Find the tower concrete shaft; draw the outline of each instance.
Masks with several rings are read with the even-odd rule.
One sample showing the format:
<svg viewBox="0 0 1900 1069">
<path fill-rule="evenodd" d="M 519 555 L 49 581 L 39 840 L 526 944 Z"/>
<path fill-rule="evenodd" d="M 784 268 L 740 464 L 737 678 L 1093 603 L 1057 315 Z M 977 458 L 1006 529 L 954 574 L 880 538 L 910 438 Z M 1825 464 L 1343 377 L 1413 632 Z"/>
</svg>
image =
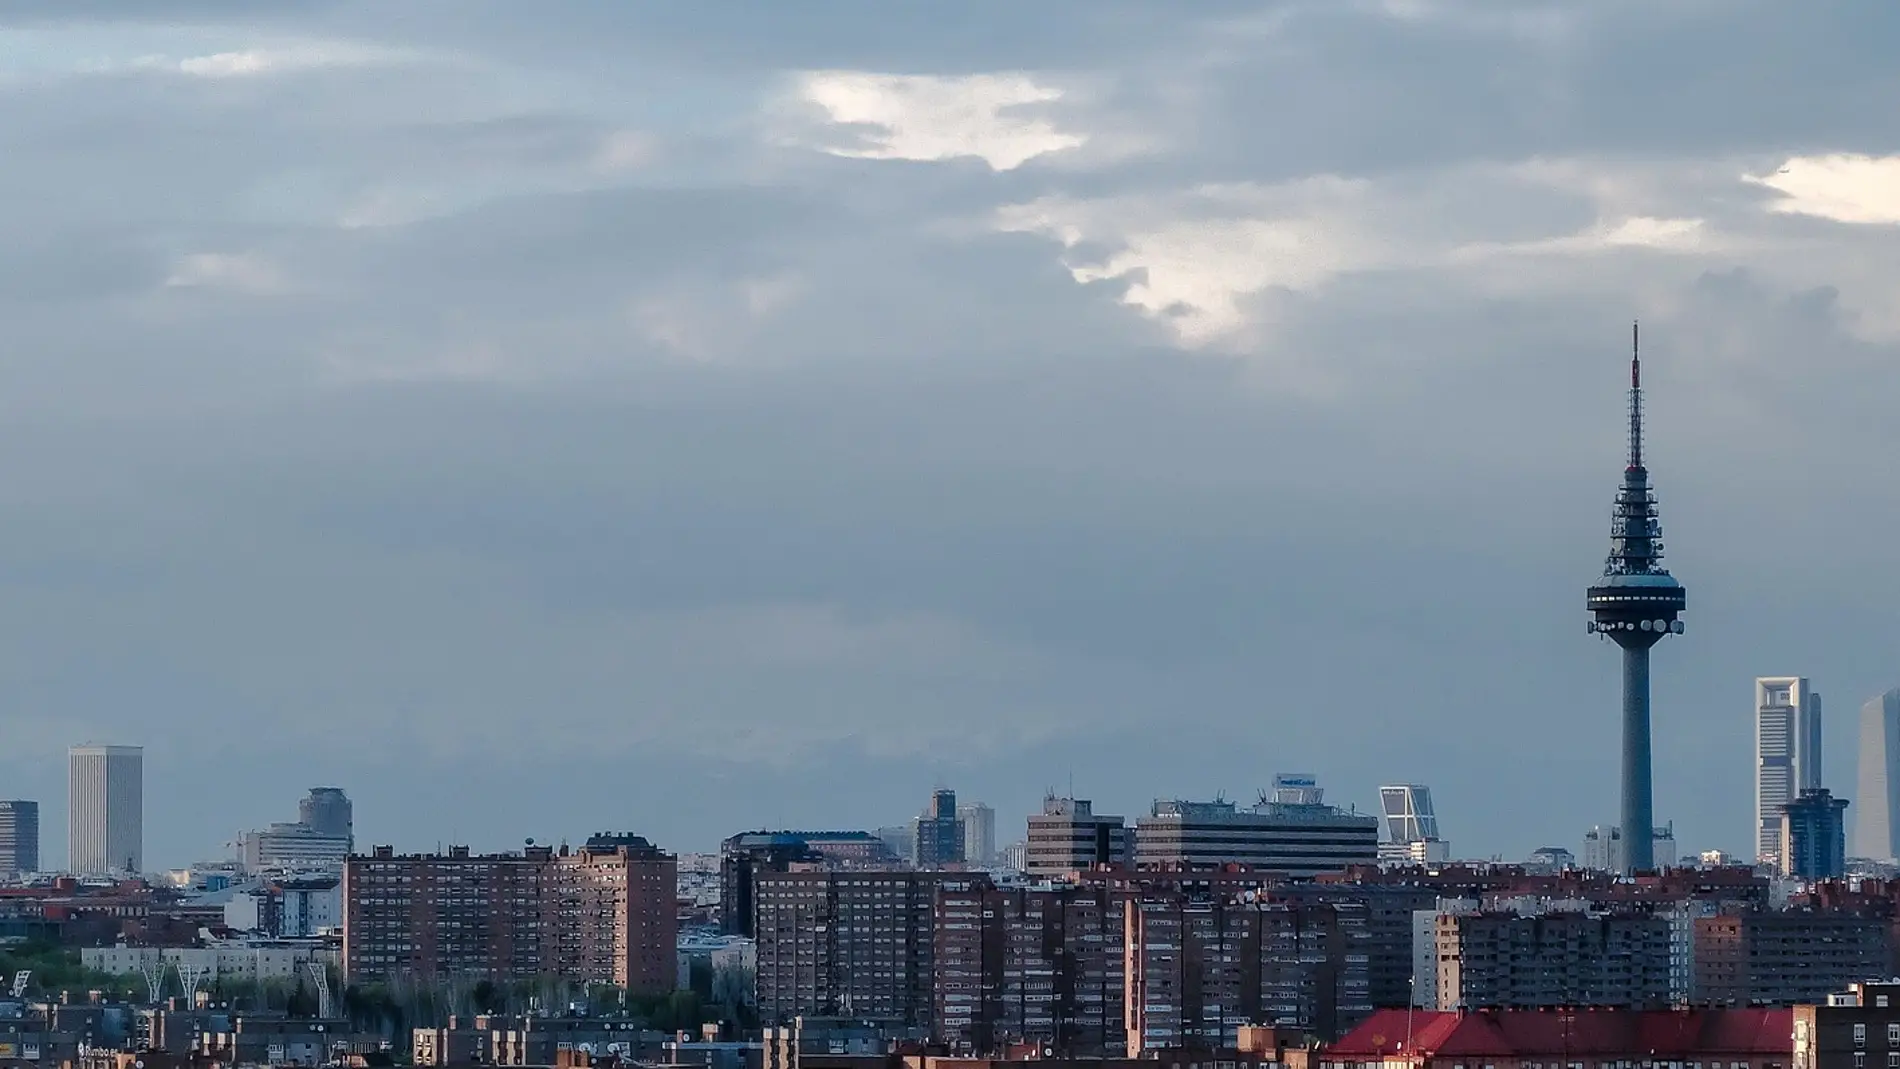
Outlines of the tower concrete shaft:
<svg viewBox="0 0 1900 1069">
<path fill-rule="evenodd" d="M 1663 547 L 1658 512 L 1643 457 L 1641 366 L 1633 327 L 1629 421 L 1629 451 L 1624 478 L 1613 507 L 1611 549 L 1602 578 L 1587 591 L 1587 604 L 1592 616 L 1587 629 L 1614 641 L 1624 653 L 1622 786 L 1620 816 L 1627 868 L 1633 872 L 1652 868 L 1654 830 L 1649 650 L 1666 635 L 1684 631 L 1679 616 L 1687 604 L 1684 588 L 1661 564 Z"/>
<path fill-rule="evenodd" d="M 1653 869 L 1654 822 L 1652 788 L 1653 783 L 1650 721 L 1649 646 L 1624 646 L 1623 651 L 1623 726 L 1622 783 L 1620 817 L 1627 867 L 1634 872 Z"/>
</svg>

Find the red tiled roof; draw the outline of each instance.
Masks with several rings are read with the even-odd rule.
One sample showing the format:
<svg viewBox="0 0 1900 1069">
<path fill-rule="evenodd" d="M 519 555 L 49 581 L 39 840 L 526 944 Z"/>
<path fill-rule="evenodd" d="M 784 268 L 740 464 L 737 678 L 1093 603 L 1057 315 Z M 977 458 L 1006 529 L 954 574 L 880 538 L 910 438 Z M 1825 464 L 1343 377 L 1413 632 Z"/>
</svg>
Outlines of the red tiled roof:
<svg viewBox="0 0 1900 1069">
<path fill-rule="evenodd" d="M 1463 1021 L 1458 1013 L 1400 1009 L 1380 1009 L 1341 1039 L 1325 1048 L 1326 1055 L 1344 1058 L 1374 1059 L 1402 1051 L 1408 1047 L 1415 1051 L 1433 1051 L 1442 1046 Z"/>
<path fill-rule="evenodd" d="M 1370 1060 L 1403 1051 L 1409 1028 L 1412 1052 L 1421 1055 L 1515 1057 L 1570 1054 L 1595 1058 L 1622 1055 L 1771 1055 L 1789 1052 L 1792 1044 L 1792 1010 L 1768 1008 L 1647 1011 L 1593 1008 L 1572 1010 L 1492 1010 L 1461 1013 L 1383 1009 L 1326 1050 L 1329 1057 Z"/>
</svg>

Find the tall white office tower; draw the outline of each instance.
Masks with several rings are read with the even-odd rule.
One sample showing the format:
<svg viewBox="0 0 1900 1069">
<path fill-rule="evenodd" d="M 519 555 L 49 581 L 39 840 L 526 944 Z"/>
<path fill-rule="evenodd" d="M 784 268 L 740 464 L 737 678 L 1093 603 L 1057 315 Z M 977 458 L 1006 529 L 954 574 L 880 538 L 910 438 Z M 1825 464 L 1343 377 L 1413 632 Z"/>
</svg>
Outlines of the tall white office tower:
<svg viewBox="0 0 1900 1069">
<path fill-rule="evenodd" d="M 964 852 L 966 862 L 972 865 L 988 865 L 994 861 L 996 852 L 995 839 L 995 811 L 985 803 L 959 805 L 957 814 L 964 826 Z"/>
<path fill-rule="evenodd" d="M 86 745 L 69 749 L 68 870 L 80 875 L 138 874 L 142 869 L 142 747 Z"/>
<path fill-rule="evenodd" d="M 1821 788 L 1822 722 L 1821 699 L 1805 677 L 1760 677 L 1755 680 L 1756 714 L 1756 805 L 1757 861 L 1779 863 L 1782 807 L 1795 799 L 1800 791 Z"/>
<path fill-rule="evenodd" d="M 1886 863 L 1900 859 L 1900 689 L 1893 689 L 1867 701 L 1861 711 L 1854 839 L 1854 854 Z"/>
</svg>

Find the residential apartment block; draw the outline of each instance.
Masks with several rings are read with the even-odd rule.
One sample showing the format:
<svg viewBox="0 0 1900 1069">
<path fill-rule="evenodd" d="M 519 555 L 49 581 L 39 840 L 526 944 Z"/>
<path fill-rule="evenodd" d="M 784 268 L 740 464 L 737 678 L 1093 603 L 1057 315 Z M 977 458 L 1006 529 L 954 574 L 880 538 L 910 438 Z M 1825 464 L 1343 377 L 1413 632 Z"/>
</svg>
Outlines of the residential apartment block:
<svg viewBox="0 0 1900 1069">
<path fill-rule="evenodd" d="M 1178 895 L 1152 895 L 1129 901 L 1125 908 L 1124 965 L 1126 1050 L 1128 1058 L 1168 1049 L 1234 1049 L 1242 1026 L 1268 1024 L 1298 1032 L 1335 1036 L 1370 1013 L 1365 911 L 1344 905 L 1306 905 L 1275 902 L 1250 894 L 1229 898 L 1194 898 Z"/>
<path fill-rule="evenodd" d="M 1104 1057 L 1123 1048 L 1123 897 L 1102 887 L 997 888 L 979 879 L 940 885 L 935 910 L 933 1037 L 959 1052 L 989 1052 L 1009 1043 L 1034 1044 L 1063 1057 Z"/>
<path fill-rule="evenodd" d="M 967 885 L 972 877 L 958 873 L 899 871 L 802 871 L 758 874 L 753 885 L 757 966 L 756 997 L 760 1019 L 767 1024 L 786 1024 L 801 1016 L 854 1016 L 886 1019 L 910 1028 L 929 1027 L 933 1012 L 934 920 L 938 888 L 944 884 Z"/>
<path fill-rule="evenodd" d="M 1529 913 L 1503 909 L 1441 909 L 1430 915 L 1432 923 L 1420 931 L 1419 938 L 1432 940 L 1429 948 L 1419 947 L 1419 956 L 1431 971 L 1420 979 L 1435 990 L 1429 1008 L 1440 1010 L 1577 1006 L 1660 1008 L 1671 1004 L 1672 927 L 1668 917 L 1650 913 L 1607 913 L 1587 909 L 1584 903 L 1563 903 L 1549 910 Z"/>
<path fill-rule="evenodd" d="M 349 860 L 344 873 L 344 970 L 351 982 L 376 982 L 396 976 L 525 979 L 554 975 L 574 982 L 612 983 L 640 995 L 673 991 L 676 981 L 676 860 L 636 835 L 595 835 L 577 851 L 530 846 L 518 854 L 476 855 L 461 846 L 436 855 L 396 855 L 388 846 Z"/>
<path fill-rule="evenodd" d="M 1893 975 L 1893 946 L 1885 921 L 1844 911 L 1790 910 L 1727 913 L 1694 921 L 1694 1001 L 1700 1005 L 1785 1005 L 1825 1001 L 1828 996 L 1869 978 Z"/>
<path fill-rule="evenodd" d="M 1900 981 L 1856 983 L 1821 1002 L 1796 1006 L 1793 1011 L 1793 1050 L 1792 1069 L 1881 1069 L 1900 1064 Z"/>
</svg>

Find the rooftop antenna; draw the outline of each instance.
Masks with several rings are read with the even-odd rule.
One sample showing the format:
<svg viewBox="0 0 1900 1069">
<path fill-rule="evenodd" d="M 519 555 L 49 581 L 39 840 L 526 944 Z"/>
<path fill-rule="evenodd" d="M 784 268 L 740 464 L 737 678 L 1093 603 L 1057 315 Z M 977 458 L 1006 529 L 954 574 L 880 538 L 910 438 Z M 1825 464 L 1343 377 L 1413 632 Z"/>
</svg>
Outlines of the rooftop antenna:
<svg viewBox="0 0 1900 1069">
<path fill-rule="evenodd" d="M 1642 449 L 1642 406 L 1639 323 L 1632 322 L 1632 335 L 1631 389 L 1629 403 L 1629 452 L 1628 469 L 1634 470 L 1643 468 Z"/>
</svg>

